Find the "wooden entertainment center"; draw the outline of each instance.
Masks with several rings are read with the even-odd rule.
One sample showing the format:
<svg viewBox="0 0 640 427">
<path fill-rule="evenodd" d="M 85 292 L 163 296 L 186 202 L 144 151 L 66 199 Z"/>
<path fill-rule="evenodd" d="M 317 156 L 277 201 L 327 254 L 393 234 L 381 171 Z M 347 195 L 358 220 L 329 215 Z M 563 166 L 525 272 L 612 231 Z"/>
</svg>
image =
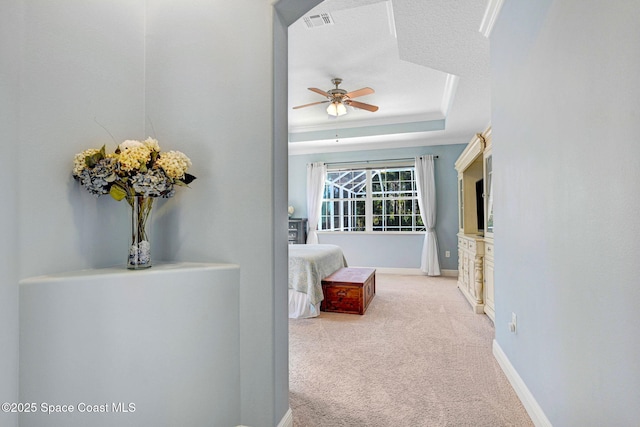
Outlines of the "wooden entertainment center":
<svg viewBox="0 0 640 427">
<path fill-rule="evenodd" d="M 459 216 L 458 249 L 458 287 L 469 302 L 476 313 L 484 313 L 495 322 L 494 287 L 493 273 L 494 265 L 493 210 L 493 191 L 491 129 L 490 127 L 481 134 L 475 135 L 455 163 L 455 167 L 458 173 L 458 194 Z"/>
</svg>

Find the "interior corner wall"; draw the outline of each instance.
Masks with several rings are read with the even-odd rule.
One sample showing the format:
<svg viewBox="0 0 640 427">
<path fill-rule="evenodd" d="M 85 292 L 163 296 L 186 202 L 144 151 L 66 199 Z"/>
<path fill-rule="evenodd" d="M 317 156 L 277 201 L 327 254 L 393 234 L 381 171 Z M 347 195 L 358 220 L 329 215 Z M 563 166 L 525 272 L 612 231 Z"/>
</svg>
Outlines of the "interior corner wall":
<svg viewBox="0 0 640 427">
<path fill-rule="evenodd" d="M 454 167 L 455 162 L 466 146 L 468 142 L 463 140 L 460 144 L 427 146 L 393 149 L 384 149 L 298 155 L 289 155 L 289 203 L 295 210 L 293 217 L 307 217 L 306 198 L 306 165 L 311 162 L 321 161 L 329 163 L 334 162 L 376 160 L 410 158 L 420 155 L 431 154 L 440 156 L 435 161 L 435 169 L 437 204 L 436 232 L 438 237 L 440 268 L 446 270 L 458 270 L 457 247 L 458 218 L 457 197 L 457 173 Z M 421 253 L 424 239 L 424 235 L 379 235 L 351 233 L 343 234 L 320 233 L 319 239 L 320 243 L 336 244 L 342 247 L 349 265 L 364 267 L 406 268 L 419 269 Z M 444 255 L 447 250 L 451 253 L 449 259 Z M 473 135 L 469 135 L 470 142 Z"/>
<path fill-rule="evenodd" d="M 18 402 L 18 282 L 19 278 L 18 257 L 18 214 L 17 210 L 19 169 L 18 165 L 19 129 L 19 82 L 22 10 L 20 0 L 11 0 L 0 3 L 0 60 L 2 67 L 0 74 L 0 145 L 2 152 L 0 159 L 0 180 L 4 189 L 0 206 L 0 221 L 3 225 L 0 234 L 0 344 L 0 402 Z M 17 415 L 0 412 L 0 424 L 9 427 L 17 426 Z"/>
<path fill-rule="evenodd" d="M 5 226 L 0 251 L 4 268 L 0 272 L 0 311 L 2 318 L 0 361 L 2 376 L 0 393 L 8 402 L 17 399 L 17 280 L 30 276 L 123 263 L 122 256 L 127 237 L 113 238 L 116 233 L 126 229 L 126 208 L 107 197 L 97 199 L 81 189 L 71 178 L 72 155 L 89 147 L 116 148 L 107 131 L 117 140 L 155 135 L 163 147 L 185 151 L 193 160 L 193 173 L 198 177 L 191 188 L 158 205 L 155 226 L 166 231 L 154 237 L 154 259 L 234 262 L 241 265 L 241 372 L 242 397 L 241 422 L 255 427 L 276 425 L 288 410 L 288 383 L 286 351 L 287 319 L 274 322 L 275 297 L 286 295 L 286 280 L 281 293 L 275 292 L 277 271 L 273 264 L 285 253 L 286 196 L 275 206 L 279 192 L 286 193 L 286 178 L 274 176 L 274 167 L 287 167 L 284 152 L 274 153 L 274 102 L 286 102 L 286 87 L 274 101 L 272 2 L 247 1 L 202 3 L 155 0 L 88 2 L 77 0 L 53 3 L 42 0 L 9 0 L 2 3 L 1 63 L 10 65 L 2 70 L 2 177 L 4 185 L 19 189 L 4 195 L 0 214 Z M 280 0 L 286 25 L 317 4 L 319 0 L 298 1 Z M 279 221 L 283 231 L 280 239 L 275 235 Z"/>
<path fill-rule="evenodd" d="M 73 156 L 88 148 L 98 148 L 106 144 L 111 151 L 117 147 L 109 133 L 118 141 L 142 136 L 144 123 L 143 85 L 144 79 L 144 0 L 85 1 L 77 0 L 54 2 L 43 0 L 22 0 L 23 16 L 19 32 L 22 36 L 20 71 L 20 137 L 19 141 L 20 179 L 19 188 L 20 278 L 66 271 L 123 264 L 126 260 L 127 235 L 126 203 L 116 203 L 109 197 L 97 198 L 86 191 L 72 178 Z"/>
<path fill-rule="evenodd" d="M 160 141 L 188 154 L 193 162 L 192 172 L 198 179 L 168 203 L 181 204 L 181 209 L 159 212 L 156 219 L 167 233 L 160 237 L 161 256 L 166 259 L 228 262 L 240 265 L 240 423 L 256 427 L 277 425 L 288 409 L 287 321 L 277 316 L 285 316 L 286 281 L 275 283 L 276 277 L 284 278 L 286 202 L 275 205 L 279 185 L 286 187 L 285 177 L 275 173 L 275 162 L 286 169 L 286 158 L 282 159 L 282 145 L 274 142 L 274 93 L 273 6 L 268 1 L 200 2 L 177 3 L 167 0 L 149 0 L 147 4 L 146 87 L 146 112 Z M 282 237 L 273 235 L 281 228 Z M 275 265 L 276 259 L 283 263 L 283 267 Z M 283 313 L 274 313 L 277 306 Z"/>
<path fill-rule="evenodd" d="M 0 213 L 6 226 L 0 250 L 9 255 L 1 260 L 14 266 L 0 272 L 2 299 L 2 336 L 8 338 L 0 353 L 0 365 L 7 368 L 7 382 L 2 381 L 0 391 L 10 401 L 17 396 L 17 280 L 35 275 L 120 264 L 126 236 L 115 240 L 113 234 L 126 229 L 126 208 L 107 197 L 97 199 L 82 190 L 71 178 L 72 155 L 90 147 L 116 148 L 107 131 L 117 140 L 155 135 L 164 148 L 182 150 L 194 160 L 193 172 L 198 178 L 191 187 L 157 206 L 155 226 L 166 231 L 154 237 L 155 259 L 233 262 L 241 265 L 241 422 L 257 427 L 271 425 L 283 417 L 282 409 L 288 401 L 285 350 L 274 348 L 285 335 L 286 320 L 274 324 L 275 268 L 278 248 L 275 223 L 285 223 L 286 203 L 281 195 L 280 208 L 274 206 L 276 186 L 285 179 L 274 177 L 274 167 L 286 165 L 286 159 L 274 164 L 274 100 L 272 4 L 252 1 L 185 3 L 157 0 L 90 2 L 75 0 L 54 3 L 41 0 L 10 0 L 2 3 L 2 30 L 13 33 L 0 44 L 3 64 L 12 64 L 2 76 L 3 127 L 0 135 L 3 143 L 2 182 L 17 185 L 19 196 L 6 195 Z M 313 7 L 319 1 L 280 1 L 291 20 Z M 5 148 L 6 142 L 18 139 L 18 146 Z"/>
<path fill-rule="evenodd" d="M 553 426 L 637 425 L 640 415 L 640 339 L 639 285 L 640 224 L 638 220 L 640 177 L 640 98 L 638 41 L 640 37 L 640 3 L 631 1 L 611 2 L 572 0 L 505 3 L 491 37 L 492 91 L 492 121 L 495 191 L 495 278 L 496 340 Z M 512 312 L 517 314 L 517 335 L 509 332 L 507 326 Z"/>
<path fill-rule="evenodd" d="M 121 261 L 127 234 L 114 240 L 114 230 L 126 230 L 122 206 L 107 200 L 97 200 L 79 188 L 71 176 L 74 154 L 87 148 L 111 142 L 111 138 L 94 120 L 98 121 L 119 137 L 141 134 L 143 126 L 143 105 L 144 39 L 143 35 L 144 1 L 117 0 L 108 2 L 21 0 L 7 0 L 0 3 L 0 90 L 0 142 L 2 149 L 0 160 L 0 177 L 4 190 L 0 207 L 0 219 L 3 224 L 0 241 L 0 396 L 2 402 L 16 402 L 18 397 L 18 280 L 29 276 L 110 265 Z M 0 412 L 0 425 L 15 425 L 18 418 Z"/>
</svg>

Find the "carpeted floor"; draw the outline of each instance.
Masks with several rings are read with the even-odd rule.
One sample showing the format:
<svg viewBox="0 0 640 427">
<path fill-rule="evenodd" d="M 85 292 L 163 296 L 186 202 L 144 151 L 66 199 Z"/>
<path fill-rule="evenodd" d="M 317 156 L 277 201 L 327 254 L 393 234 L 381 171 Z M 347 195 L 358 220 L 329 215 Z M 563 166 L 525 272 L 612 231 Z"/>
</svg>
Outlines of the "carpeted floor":
<svg viewBox="0 0 640 427">
<path fill-rule="evenodd" d="M 493 324 L 486 316 L 475 314 L 457 288 L 455 278 L 430 278 L 423 276 L 376 275 L 376 295 L 364 316 L 322 312 L 318 319 L 290 319 L 290 401 L 295 427 L 415 427 L 458 426 L 489 427 L 512 426 L 521 427 L 533 425 L 521 403 L 492 355 Z"/>
</svg>

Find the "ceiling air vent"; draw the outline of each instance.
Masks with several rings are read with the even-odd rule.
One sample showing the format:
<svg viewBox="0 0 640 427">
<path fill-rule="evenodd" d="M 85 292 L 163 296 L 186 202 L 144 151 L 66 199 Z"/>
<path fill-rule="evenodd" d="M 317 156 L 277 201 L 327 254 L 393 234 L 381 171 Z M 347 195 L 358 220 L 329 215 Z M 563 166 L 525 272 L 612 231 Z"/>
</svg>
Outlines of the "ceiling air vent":
<svg viewBox="0 0 640 427">
<path fill-rule="evenodd" d="M 303 17 L 303 18 L 307 28 L 310 29 L 334 24 L 334 21 L 329 13 L 321 13 L 319 14 L 310 15 Z"/>
</svg>

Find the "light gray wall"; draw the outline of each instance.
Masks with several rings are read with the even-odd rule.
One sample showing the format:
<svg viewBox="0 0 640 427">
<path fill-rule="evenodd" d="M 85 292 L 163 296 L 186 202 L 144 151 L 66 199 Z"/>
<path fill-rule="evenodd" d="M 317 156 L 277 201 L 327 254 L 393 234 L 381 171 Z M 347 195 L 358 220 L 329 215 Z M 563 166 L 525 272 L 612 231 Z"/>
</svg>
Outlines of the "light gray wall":
<svg viewBox="0 0 640 427">
<path fill-rule="evenodd" d="M 639 225 L 640 151 L 640 57 L 638 53 L 640 34 L 640 4 L 635 1 L 604 2 L 592 1 L 545 1 L 537 2 L 506 2 L 491 38 L 493 132 L 495 192 L 495 271 L 496 339 L 554 426 L 632 426 L 640 420 L 640 339 L 640 313 L 636 302 L 640 300 Z M 513 311 L 518 315 L 518 334 L 510 334 L 506 327 Z"/>
<path fill-rule="evenodd" d="M 119 240 L 113 236 L 116 231 L 126 232 L 123 206 L 94 198 L 80 190 L 71 178 L 72 159 L 75 153 L 90 146 L 110 142 L 110 137 L 94 121 L 94 117 L 119 137 L 139 134 L 143 127 L 143 102 L 142 91 L 144 55 L 143 42 L 144 1 L 85 2 L 81 1 L 56 2 L 11 0 L 2 2 L 0 13 L 1 20 L 0 57 L 1 62 L 0 135 L 3 153 L 0 157 L 0 178 L 5 189 L 0 206 L 0 220 L 3 224 L 0 248 L 0 377 L 0 392 L 3 402 L 17 400 L 17 355 L 18 351 L 17 302 L 19 278 L 61 271 L 102 266 L 124 261 L 126 234 Z M 0 413 L 0 425 L 13 425 L 17 418 Z"/>
<path fill-rule="evenodd" d="M 333 162 L 409 158 L 419 155 L 431 154 L 440 156 L 435 161 L 435 171 L 437 202 L 437 215 L 436 232 L 438 236 L 440 265 L 442 269 L 457 270 L 457 240 L 456 235 L 458 231 L 457 187 L 457 173 L 453 165 L 466 146 L 467 141 L 462 144 L 429 146 L 398 149 L 368 150 L 349 152 L 321 153 L 289 156 L 289 204 L 295 207 L 294 217 L 307 217 L 306 198 L 306 164 L 318 161 Z M 405 236 L 395 235 L 376 236 L 352 234 L 338 235 L 330 235 L 326 233 L 319 236 L 320 243 L 332 243 L 343 246 L 348 263 L 355 266 L 363 266 L 397 268 L 419 268 L 423 240 L 423 236 L 409 235 Z M 445 251 L 450 251 L 450 258 L 445 258 Z M 470 142 L 473 135 L 469 135 Z"/>
<path fill-rule="evenodd" d="M 288 145 L 287 136 L 288 130 L 287 113 L 288 107 L 287 98 L 288 76 L 287 22 L 279 12 L 274 11 L 273 41 L 274 47 L 273 57 L 274 65 L 274 127 L 273 131 L 274 151 L 274 178 L 273 182 L 274 200 L 273 212 L 274 226 L 273 232 L 274 264 L 274 335 L 275 346 L 274 351 L 275 362 L 274 397 L 275 414 L 274 424 L 277 425 L 289 408 L 289 349 L 288 308 L 288 286 L 281 285 L 288 282 L 288 250 L 287 193 Z M 285 7 L 285 1 L 279 7 Z"/>
<path fill-rule="evenodd" d="M 322 0 L 280 0 L 275 5 L 273 17 L 273 33 L 274 89 L 273 93 L 274 119 L 273 139 L 274 143 L 274 177 L 273 181 L 274 213 L 273 243 L 274 247 L 274 329 L 275 351 L 275 381 L 274 385 L 275 413 L 274 425 L 278 425 L 289 408 L 289 388 L 288 289 L 284 284 L 288 282 L 288 223 L 287 219 L 288 177 L 288 98 L 287 94 L 288 80 L 288 26 L 318 4 Z"/>
<path fill-rule="evenodd" d="M 189 190 L 180 192 L 171 202 L 182 206 L 165 212 L 157 218 L 159 227 L 169 232 L 160 237 L 162 259 L 233 262 L 241 266 L 240 298 L 241 400 L 241 423 L 254 426 L 270 425 L 275 418 L 274 399 L 274 305 L 273 188 L 272 97 L 273 85 L 270 5 L 266 2 L 239 1 L 229 2 L 190 2 L 178 5 L 168 0 L 147 1 L 147 34 L 146 113 L 153 123 L 158 139 L 188 154 L 194 162 L 193 174 L 198 177 Z"/>
<path fill-rule="evenodd" d="M 18 402 L 18 290 L 19 266 L 18 216 L 16 207 L 18 202 L 19 174 L 18 162 L 19 156 L 19 83 L 21 32 L 22 11 L 19 0 L 10 0 L 0 3 L 0 148 L 3 152 L 0 156 L 0 180 L 4 189 L 0 203 L 0 221 L 2 225 L 0 233 L 0 344 L 0 402 Z M 9 427 L 17 426 L 17 416 L 10 414 L 0 413 L 0 424 Z"/>
<path fill-rule="evenodd" d="M 246 0 L 230 2 L 192 2 L 178 5 L 170 0 L 152 0 L 147 2 L 146 113 L 153 123 L 158 138 L 189 154 L 194 162 L 193 173 L 198 177 L 191 190 L 181 192 L 172 202 L 182 204 L 182 209 L 162 212 L 157 219 L 163 230 L 173 230 L 159 237 L 162 247 L 160 256 L 166 259 L 233 262 L 241 266 L 240 300 L 241 396 L 241 423 L 256 427 L 277 425 L 288 409 L 288 344 L 286 310 L 287 283 L 286 232 L 286 115 L 286 26 L 320 1 L 316 0 L 280 2 L 279 9 L 286 18 L 276 17 L 273 27 L 271 3 Z M 274 117 L 280 120 L 274 129 Z"/>
</svg>

